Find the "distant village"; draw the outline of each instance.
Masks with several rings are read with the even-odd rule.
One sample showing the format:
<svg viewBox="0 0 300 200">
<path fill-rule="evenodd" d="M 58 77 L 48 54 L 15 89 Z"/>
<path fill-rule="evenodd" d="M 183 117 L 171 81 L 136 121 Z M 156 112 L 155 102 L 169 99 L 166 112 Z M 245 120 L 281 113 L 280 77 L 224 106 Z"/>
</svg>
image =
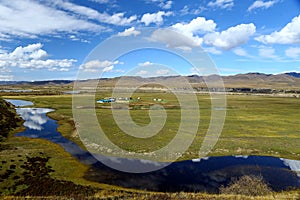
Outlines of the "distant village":
<svg viewBox="0 0 300 200">
<path fill-rule="evenodd" d="M 121 103 L 136 102 L 140 102 L 141 100 L 141 98 L 139 97 L 135 98 L 129 97 L 117 97 L 119 98 L 113 97 L 105 97 L 105 98 L 97 100 L 97 103 L 114 103 L 112 102 Z M 153 98 L 153 101 L 161 102 L 165 100 L 162 99 L 160 98 Z"/>
</svg>

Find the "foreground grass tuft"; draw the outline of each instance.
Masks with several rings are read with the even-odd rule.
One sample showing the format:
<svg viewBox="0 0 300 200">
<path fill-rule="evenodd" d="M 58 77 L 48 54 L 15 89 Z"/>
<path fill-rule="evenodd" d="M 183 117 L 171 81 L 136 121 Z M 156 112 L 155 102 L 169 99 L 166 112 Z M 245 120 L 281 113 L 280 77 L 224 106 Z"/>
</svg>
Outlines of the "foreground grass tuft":
<svg viewBox="0 0 300 200">
<path fill-rule="evenodd" d="M 268 195 L 272 193 L 272 190 L 264 180 L 263 177 L 259 176 L 252 176 L 246 175 L 244 176 L 243 176 L 238 179 L 233 179 L 231 183 L 226 187 L 221 187 L 220 189 L 220 193 L 223 194 L 233 194 L 237 195 L 256 196 L 263 196 Z"/>
</svg>

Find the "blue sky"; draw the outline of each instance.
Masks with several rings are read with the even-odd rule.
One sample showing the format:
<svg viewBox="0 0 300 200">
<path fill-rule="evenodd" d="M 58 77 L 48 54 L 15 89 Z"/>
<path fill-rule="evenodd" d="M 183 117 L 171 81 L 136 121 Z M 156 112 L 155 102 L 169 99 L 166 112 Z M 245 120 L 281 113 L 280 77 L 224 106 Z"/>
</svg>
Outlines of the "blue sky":
<svg viewBox="0 0 300 200">
<path fill-rule="evenodd" d="M 193 49 L 201 48 L 208 54 L 222 75 L 226 75 L 251 72 L 274 73 L 280 73 L 288 71 L 300 71 L 300 0 L 191 0 L 187 1 L 179 0 L 53 0 L 0 0 L 0 80 L 28 80 L 76 79 L 79 69 L 87 71 L 91 74 L 90 78 L 102 76 L 111 77 L 123 75 L 137 66 L 142 67 L 153 66 L 157 75 L 173 75 L 164 66 L 170 67 L 178 73 L 184 75 L 196 73 L 192 66 L 188 65 L 184 59 L 173 57 L 167 52 L 147 49 L 128 53 L 113 60 L 106 59 L 101 56 L 92 60 L 86 58 L 102 42 L 115 35 L 116 37 L 141 39 L 142 29 L 150 27 L 159 30 L 154 38 L 169 48 L 187 52 Z M 167 28 L 182 34 L 187 40 L 180 40 L 168 32 Z M 138 74 L 147 76 L 145 70 L 140 70 Z M 116 44 L 111 46 L 111 51 L 120 47 Z"/>
</svg>

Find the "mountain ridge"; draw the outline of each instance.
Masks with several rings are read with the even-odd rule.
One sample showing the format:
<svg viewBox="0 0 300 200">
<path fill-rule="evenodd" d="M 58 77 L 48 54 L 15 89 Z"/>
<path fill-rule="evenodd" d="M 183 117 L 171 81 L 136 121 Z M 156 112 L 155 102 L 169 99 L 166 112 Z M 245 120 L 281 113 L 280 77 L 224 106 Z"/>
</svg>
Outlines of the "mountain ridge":
<svg viewBox="0 0 300 200">
<path fill-rule="evenodd" d="M 219 80 L 223 80 L 224 84 L 226 88 L 259 88 L 282 89 L 296 89 L 300 88 L 300 73 L 294 72 L 289 72 L 278 74 L 268 74 L 256 72 L 252 72 L 248 73 L 224 76 L 217 75 L 201 76 L 194 74 L 195 75 L 179 76 L 168 76 L 150 77 L 130 76 L 126 76 L 110 78 L 93 79 L 83 80 L 79 80 L 78 83 L 88 86 L 92 84 L 96 84 L 99 83 L 103 87 L 110 87 L 115 85 L 118 81 L 122 79 L 126 86 L 131 86 L 139 84 L 152 84 L 156 82 L 169 82 L 173 84 L 179 84 L 181 78 L 186 78 L 193 87 L 205 87 L 207 82 L 213 83 Z M 46 86 L 73 85 L 76 80 L 46 80 L 42 81 L 10 81 L 0 81 L 0 85 L 5 86 L 13 85 L 24 86 Z"/>
</svg>

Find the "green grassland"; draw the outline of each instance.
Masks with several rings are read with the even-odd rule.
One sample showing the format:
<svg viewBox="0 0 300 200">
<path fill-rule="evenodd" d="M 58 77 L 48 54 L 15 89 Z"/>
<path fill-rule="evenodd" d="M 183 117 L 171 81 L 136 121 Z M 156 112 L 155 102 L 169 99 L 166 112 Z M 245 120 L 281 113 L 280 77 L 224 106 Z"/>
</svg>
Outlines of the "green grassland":
<svg viewBox="0 0 300 200">
<path fill-rule="evenodd" d="M 227 101 L 226 118 L 222 134 L 213 150 L 208 156 L 241 155 L 266 155 L 300 160 L 300 127 L 299 123 L 300 115 L 299 111 L 300 105 L 300 98 L 245 95 L 227 95 Z M 215 195 L 186 193 L 166 194 L 132 190 L 91 182 L 82 178 L 88 169 L 88 166 L 83 165 L 57 145 L 41 139 L 30 139 L 15 137 L 10 134 L 7 140 L 0 143 L 8 148 L 0 151 L 1 176 L 15 164 L 16 167 L 8 178 L 0 183 L 0 190 L 3 195 L 9 195 L 22 190 L 25 185 L 20 185 L 12 191 L 12 187 L 25 170 L 20 167 L 30 157 L 49 157 L 47 164 L 54 171 L 50 173 L 52 179 L 72 182 L 78 185 L 86 187 L 87 191 L 92 191 L 91 196 L 99 198 L 106 197 L 125 199 L 238 199 L 245 199 L 249 197 L 232 195 Z M 147 125 L 150 121 L 147 108 L 154 104 L 153 98 L 160 98 L 165 100 L 159 104 L 166 107 L 168 117 L 164 128 L 156 135 L 148 139 L 137 139 L 124 134 L 116 125 L 111 114 L 112 110 L 104 108 L 95 103 L 97 116 L 101 126 L 111 141 L 123 148 L 132 151 L 150 151 L 154 148 L 159 148 L 165 145 L 173 138 L 176 133 L 180 119 L 180 107 L 175 96 L 169 93 L 137 93 L 132 97 L 141 97 L 142 101 L 130 102 L 130 115 L 138 125 Z M 72 111 L 72 95 L 56 95 L 46 96 L 28 95 L 24 96 L 7 96 L 3 98 L 28 100 L 34 102 L 34 107 L 41 107 L 52 108 L 56 110 L 47 115 L 59 122 L 58 131 L 65 137 L 84 147 L 75 129 Z M 206 94 L 197 95 L 199 103 L 201 118 L 197 135 L 191 146 L 179 160 L 198 158 L 198 153 L 209 124 L 211 111 L 210 102 L 210 96 Z M 261 197 L 260 199 L 278 199 L 283 198 L 296 199 L 300 196 L 296 190 L 295 192 L 283 193 Z M 96 99 L 112 95 L 108 93 L 98 93 Z M 110 107 L 109 103 L 103 105 Z M 15 132 L 23 130 L 18 128 Z"/>
<path fill-rule="evenodd" d="M 299 146 L 300 140 L 300 127 L 299 123 L 300 115 L 299 111 L 300 105 L 300 99 L 287 97 L 258 96 L 252 95 L 227 95 L 227 103 L 226 118 L 222 133 L 215 147 L 209 156 L 238 155 L 265 155 L 281 157 L 293 159 L 300 159 L 300 150 Z M 147 125 L 150 121 L 147 109 L 141 109 L 141 104 L 145 107 L 154 103 L 152 100 L 153 96 L 166 100 L 160 104 L 164 106 L 177 106 L 177 108 L 166 109 L 168 115 L 166 123 L 163 129 L 156 135 L 150 138 L 145 139 L 135 138 L 127 135 L 120 130 L 116 124 L 112 116 L 111 109 L 102 109 L 99 104 L 95 104 L 96 108 L 96 112 L 99 122 L 105 133 L 114 143 L 127 150 L 136 151 L 147 150 L 152 151 L 154 144 L 157 149 L 167 144 L 174 137 L 177 132 L 180 120 L 180 111 L 178 103 L 174 95 L 166 93 L 147 94 L 147 93 L 134 94 L 142 98 L 142 102 L 130 102 L 130 106 L 134 108 L 130 112 L 132 119 L 139 125 Z M 10 96 L 9 98 L 18 98 L 33 101 L 36 107 L 44 107 L 56 109 L 55 111 L 48 114 L 51 118 L 58 120 L 59 126 L 58 131 L 67 138 L 83 146 L 75 130 L 72 113 L 72 95 L 55 95 L 53 96 L 22 96 L 14 97 Z M 198 132 L 193 143 L 181 159 L 186 159 L 197 158 L 199 150 L 208 127 L 211 113 L 210 100 L 209 95 L 198 95 L 200 111 L 201 115 Z M 97 98 L 108 96 L 110 94 L 98 94 Z M 107 102 L 106 106 L 111 105 Z"/>
</svg>

